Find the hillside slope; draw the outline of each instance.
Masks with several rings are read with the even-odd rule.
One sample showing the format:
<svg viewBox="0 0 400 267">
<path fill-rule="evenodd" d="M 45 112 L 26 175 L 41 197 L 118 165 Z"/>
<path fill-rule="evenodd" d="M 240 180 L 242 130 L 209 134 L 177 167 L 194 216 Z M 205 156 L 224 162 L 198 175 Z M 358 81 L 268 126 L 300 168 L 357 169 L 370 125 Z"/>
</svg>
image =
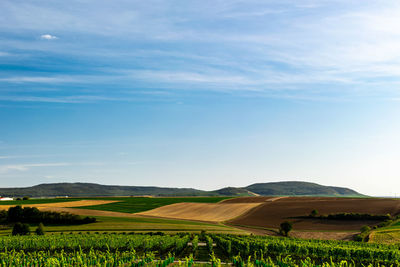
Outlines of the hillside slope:
<svg viewBox="0 0 400 267">
<path fill-rule="evenodd" d="M 141 196 L 146 195 L 161 196 L 165 195 L 172 196 L 200 196 L 209 195 L 208 192 L 189 188 L 170 188 L 156 187 L 134 186 L 103 185 L 92 183 L 53 183 L 49 184 L 42 184 L 30 187 L 22 188 L 0 188 L 0 196 L 19 196 L 42 197 L 55 197 L 60 196 L 79 197 L 102 196 Z"/>
<path fill-rule="evenodd" d="M 362 196 L 357 192 L 347 188 L 336 187 L 330 186 L 325 186 L 314 183 L 295 181 L 289 181 L 287 182 L 283 182 L 261 183 L 253 184 L 244 188 L 245 189 L 257 194 L 264 196 L 282 195 L 295 196 L 314 196 L 318 195 L 323 196 Z"/>
<path fill-rule="evenodd" d="M 250 185 L 242 188 L 228 187 L 213 191 L 206 191 L 189 188 L 175 188 L 136 186 L 127 186 L 105 185 L 90 183 L 62 183 L 42 184 L 30 187 L 22 188 L 0 188 L 0 196 L 21 197 L 19 196 L 42 197 L 54 197 L 61 196 L 78 197 L 111 196 L 141 196 L 145 195 L 158 196 L 259 196 L 283 196 L 281 195 L 295 196 L 363 196 L 352 189 L 338 187 L 324 186 L 318 184 L 305 182 L 275 182 L 273 183 L 259 183 Z"/>
</svg>

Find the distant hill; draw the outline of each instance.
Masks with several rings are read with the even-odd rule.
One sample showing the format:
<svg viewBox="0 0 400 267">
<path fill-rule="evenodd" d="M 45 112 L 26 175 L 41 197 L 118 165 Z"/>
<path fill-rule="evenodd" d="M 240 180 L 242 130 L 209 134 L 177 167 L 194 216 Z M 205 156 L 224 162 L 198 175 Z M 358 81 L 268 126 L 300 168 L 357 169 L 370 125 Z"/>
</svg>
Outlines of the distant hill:
<svg viewBox="0 0 400 267">
<path fill-rule="evenodd" d="M 40 184 L 35 186 L 23 188 L 0 188 L 0 196 L 20 196 L 41 197 L 74 196 L 72 197 L 95 196 L 138 196 L 149 195 L 160 196 L 164 195 L 173 196 L 196 196 L 207 195 L 207 192 L 189 188 L 166 188 L 158 187 L 136 186 L 127 186 L 103 185 L 92 183 L 53 183 L 49 184 Z"/>
<path fill-rule="evenodd" d="M 272 195 L 308 196 L 308 195 L 331 196 L 363 196 L 356 191 L 346 188 L 337 187 L 329 186 L 325 186 L 314 183 L 294 181 L 289 181 L 287 182 L 280 182 L 262 183 L 258 183 L 245 187 L 245 189 L 257 194 L 265 196 Z"/>
<path fill-rule="evenodd" d="M 172 188 L 145 186 L 127 186 L 105 185 L 90 183 L 62 183 L 42 184 L 30 187 L 22 188 L 0 188 L 0 196 L 19 197 L 23 196 L 38 197 L 59 197 L 63 196 L 76 197 L 111 196 L 141 196 L 145 195 L 158 196 L 259 196 L 279 195 L 302 196 L 364 196 L 355 191 L 347 188 L 318 185 L 314 183 L 291 181 L 293 182 L 283 182 L 261 183 L 253 184 L 242 188 L 228 187 L 213 191 L 206 191 L 189 188 Z"/>
</svg>

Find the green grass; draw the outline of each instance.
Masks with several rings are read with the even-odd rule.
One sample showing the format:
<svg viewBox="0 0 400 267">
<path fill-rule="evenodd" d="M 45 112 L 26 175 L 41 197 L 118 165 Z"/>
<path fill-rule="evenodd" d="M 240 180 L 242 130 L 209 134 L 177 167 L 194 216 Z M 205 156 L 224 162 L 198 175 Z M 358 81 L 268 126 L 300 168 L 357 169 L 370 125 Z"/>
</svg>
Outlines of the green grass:
<svg viewBox="0 0 400 267">
<path fill-rule="evenodd" d="M 98 210 L 120 212 L 129 213 L 133 213 L 145 211 L 157 208 L 163 206 L 178 203 L 185 202 L 208 203 L 216 203 L 225 199 L 229 199 L 231 197 L 107 197 L 103 198 L 89 198 L 92 200 L 115 200 L 119 202 L 106 204 L 90 206 L 77 207 L 77 208 Z"/>
<path fill-rule="evenodd" d="M 396 221 L 389 226 L 376 229 L 370 234 L 370 240 L 369 242 L 373 243 L 392 244 L 396 244 L 400 243 L 400 220 Z"/>
<path fill-rule="evenodd" d="M 199 232 L 202 230 L 212 233 L 223 233 L 242 234 L 246 234 L 246 232 L 238 229 L 223 225 L 189 221 L 184 221 L 168 219 L 134 217 L 127 218 L 125 217 L 101 217 L 97 217 L 98 222 L 89 224 L 77 225 L 55 225 L 53 226 L 45 225 L 45 231 L 48 233 L 57 233 L 62 232 L 66 233 L 73 232 L 138 232 L 164 232 L 168 233 L 179 232 Z M 11 226 L 8 227 L 0 228 L 0 235 L 9 235 L 11 232 Z M 31 225 L 31 232 L 36 229 L 37 225 Z"/>
</svg>

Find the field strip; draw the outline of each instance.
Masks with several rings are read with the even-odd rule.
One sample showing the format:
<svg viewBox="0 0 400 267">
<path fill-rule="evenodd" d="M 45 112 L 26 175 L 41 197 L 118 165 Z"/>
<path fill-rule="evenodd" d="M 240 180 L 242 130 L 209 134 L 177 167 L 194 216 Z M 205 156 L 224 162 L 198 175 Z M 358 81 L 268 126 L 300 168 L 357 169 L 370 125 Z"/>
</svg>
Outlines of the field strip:
<svg viewBox="0 0 400 267">
<path fill-rule="evenodd" d="M 215 203 L 177 203 L 142 212 L 135 214 L 157 217 L 175 219 L 194 220 L 198 221 L 215 222 L 222 222 L 236 217 L 258 206 L 263 203 L 237 203 L 233 204 Z"/>
<path fill-rule="evenodd" d="M 78 201 L 62 202 L 52 203 L 34 204 L 30 204 L 20 205 L 23 207 L 35 207 L 41 209 L 45 208 L 49 210 L 51 210 L 51 208 L 57 209 L 58 208 L 70 208 L 77 207 L 90 206 L 106 204 L 117 202 L 119 202 L 120 201 L 99 200 L 80 200 Z M 0 205 L 0 210 L 7 210 L 11 207 L 18 205 L 17 201 L 15 205 Z"/>
<path fill-rule="evenodd" d="M 304 231 L 291 231 L 290 236 L 295 238 L 310 239 L 331 240 L 344 240 L 349 241 L 353 240 L 354 235 L 360 232 L 334 232 Z"/>
<path fill-rule="evenodd" d="M 257 197 L 243 197 L 227 199 L 220 202 L 218 203 L 223 204 L 244 203 L 258 203 L 273 202 L 281 199 L 288 198 L 287 196 L 278 197 L 274 197 L 266 196 L 268 197 L 263 196 L 259 196 Z"/>
<path fill-rule="evenodd" d="M 84 216 L 95 216 L 116 217 L 138 217 L 133 214 L 120 212 L 106 211 L 101 210 L 83 209 L 77 209 L 69 207 L 46 207 L 42 206 L 38 208 L 43 211 L 44 211 L 67 212 L 73 214 Z"/>
</svg>

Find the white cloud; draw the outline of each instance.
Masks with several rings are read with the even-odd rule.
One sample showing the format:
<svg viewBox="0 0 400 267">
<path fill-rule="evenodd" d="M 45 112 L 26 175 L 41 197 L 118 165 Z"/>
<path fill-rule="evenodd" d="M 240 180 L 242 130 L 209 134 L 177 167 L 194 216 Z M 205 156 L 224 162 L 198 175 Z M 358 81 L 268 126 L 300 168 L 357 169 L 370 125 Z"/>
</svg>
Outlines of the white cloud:
<svg viewBox="0 0 400 267">
<path fill-rule="evenodd" d="M 45 35 L 41 35 L 40 37 L 41 39 L 50 40 L 54 40 L 59 38 L 53 35 L 47 34 L 43 34 Z"/>
<path fill-rule="evenodd" d="M 27 171 L 31 169 L 31 168 L 42 167 L 50 167 L 67 166 L 71 164 L 67 163 L 35 163 L 33 164 L 16 164 L 4 165 L 0 165 L 0 173 L 4 173 L 10 171 Z"/>
</svg>

